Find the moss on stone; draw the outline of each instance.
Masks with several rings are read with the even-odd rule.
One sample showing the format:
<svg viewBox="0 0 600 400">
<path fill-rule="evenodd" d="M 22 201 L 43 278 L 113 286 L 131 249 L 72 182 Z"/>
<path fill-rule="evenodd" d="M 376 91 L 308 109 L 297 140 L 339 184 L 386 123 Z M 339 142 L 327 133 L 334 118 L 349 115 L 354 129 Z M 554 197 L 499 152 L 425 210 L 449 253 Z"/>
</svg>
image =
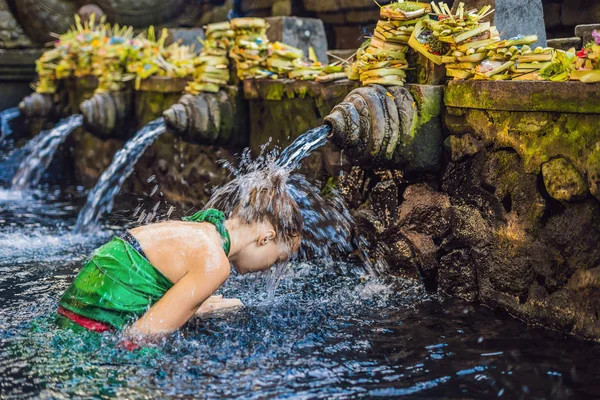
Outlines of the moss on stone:
<svg viewBox="0 0 600 400">
<path fill-rule="evenodd" d="M 285 91 L 285 86 L 283 83 L 277 82 L 278 83 L 273 83 L 269 85 L 266 87 L 267 91 L 265 97 L 266 100 L 282 100 L 284 97 L 286 90 Z"/>
<path fill-rule="evenodd" d="M 537 111 L 594 114 L 600 113 L 600 93 L 594 85 L 585 84 L 577 82 L 548 82 L 526 81 L 453 81 L 448 84 L 445 94 L 445 105 L 452 107 L 458 107 L 504 111 Z"/>
<path fill-rule="evenodd" d="M 462 134 L 470 132 L 475 132 L 483 138 L 487 144 L 500 148 L 511 147 L 522 157 L 524 169 L 528 173 L 540 173 L 542 164 L 556 157 L 563 157 L 573 164 L 580 174 L 585 174 L 587 154 L 600 139 L 600 115 L 541 112 L 523 112 L 491 111 L 472 109 L 460 109 L 461 113 L 453 112 L 452 123 L 446 125 L 453 134 Z"/>
<path fill-rule="evenodd" d="M 413 130 L 413 135 L 414 137 L 414 132 L 434 118 L 437 118 L 441 115 L 443 102 L 442 95 L 443 91 L 441 87 L 421 85 L 409 85 L 408 89 L 415 101 L 418 113 L 418 117 Z"/>
<path fill-rule="evenodd" d="M 149 91 L 137 91 L 135 97 L 136 116 L 138 123 L 138 129 L 154 119 L 161 117 L 163 112 L 177 102 L 181 96 L 181 93 L 165 93 Z"/>
<path fill-rule="evenodd" d="M 550 196 L 559 201 L 570 201 L 584 198 L 587 193 L 587 188 L 585 180 L 569 162 L 563 158 L 556 158 L 542 165 L 542 174 L 545 186 Z"/>
<path fill-rule="evenodd" d="M 586 170 L 589 188 L 591 194 L 600 200 L 600 141 L 590 148 L 586 162 Z"/>
</svg>

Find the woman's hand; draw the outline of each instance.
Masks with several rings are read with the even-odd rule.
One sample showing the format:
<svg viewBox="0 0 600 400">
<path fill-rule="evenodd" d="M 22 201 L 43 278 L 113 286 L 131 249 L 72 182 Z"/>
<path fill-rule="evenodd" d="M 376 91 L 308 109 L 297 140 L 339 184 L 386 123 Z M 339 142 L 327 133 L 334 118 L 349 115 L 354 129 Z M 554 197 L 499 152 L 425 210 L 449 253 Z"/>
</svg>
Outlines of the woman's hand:
<svg viewBox="0 0 600 400">
<path fill-rule="evenodd" d="M 220 311 L 228 311 L 236 309 L 243 307 L 243 303 L 239 299 L 231 298 L 224 298 L 220 295 L 216 296 L 212 296 L 205 300 L 196 312 L 196 316 L 202 317 L 206 317 L 215 312 Z"/>
</svg>

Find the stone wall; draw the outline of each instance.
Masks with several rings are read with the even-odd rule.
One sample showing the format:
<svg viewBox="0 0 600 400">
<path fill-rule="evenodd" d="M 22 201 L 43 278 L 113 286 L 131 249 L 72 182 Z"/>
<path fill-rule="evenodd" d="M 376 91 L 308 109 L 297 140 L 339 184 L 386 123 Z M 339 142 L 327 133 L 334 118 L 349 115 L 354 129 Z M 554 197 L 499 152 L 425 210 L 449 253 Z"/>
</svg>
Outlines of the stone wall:
<svg viewBox="0 0 600 400">
<path fill-rule="evenodd" d="M 412 175 L 400 171 L 353 168 L 339 183 L 349 202 L 354 207 L 360 233 L 367 233 L 373 256 L 387 259 L 392 272 L 421 277 L 429 288 L 505 311 L 528 322 L 591 339 L 600 339 L 600 211 L 598 191 L 600 160 L 600 122 L 599 93 L 595 86 L 569 82 L 561 84 L 541 82 L 453 82 L 447 87 L 445 97 L 445 125 L 447 132 L 444 161 L 438 174 Z"/>
<path fill-rule="evenodd" d="M 239 133 L 250 136 L 250 144 L 255 156 L 259 154 L 261 145 L 269 142 L 271 148 L 276 145 L 283 148 L 305 131 L 320 126 L 324 117 L 358 84 L 347 80 L 325 84 L 280 80 L 245 81 L 244 90 L 238 94 L 250 103 L 247 120 L 239 123 L 246 131 Z M 240 154 L 243 148 L 210 146 L 190 142 L 174 132 L 169 131 L 158 138 L 137 163 L 133 174 L 126 182 L 122 191 L 149 195 L 157 191 L 168 201 L 202 207 L 208 199 L 213 188 L 226 182 L 229 178 L 228 170 L 220 165 L 219 160 L 234 161 L 234 154 Z M 107 168 L 116 152 L 123 147 L 126 139 L 132 136 L 135 129 L 160 116 L 162 112 L 178 101 L 181 91 L 167 79 L 154 79 L 143 83 L 133 99 L 133 112 L 128 125 L 133 128 L 125 133 L 116 131 L 106 135 L 93 134 L 81 128 L 71 135 L 68 144 L 72 157 L 67 158 L 74 163 L 71 169 L 75 174 L 76 183 L 88 188 L 93 187 L 103 171 Z M 313 180 L 325 183 L 328 175 L 337 175 L 341 166 L 341 154 L 330 146 L 326 146 L 308 159 L 302 172 Z M 70 97 L 77 98 L 77 92 Z"/>
<path fill-rule="evenodd" d="M 588 24 L 595 24 L 600 23 L 600 2 L 593 0 L 543 0 L 544 10 L 544 16 L 546 24 L 547 33 L 549 38 L 566 37 L 572 37 L 574 34 L 574 30 L 577 25 Z"/>
</svg>

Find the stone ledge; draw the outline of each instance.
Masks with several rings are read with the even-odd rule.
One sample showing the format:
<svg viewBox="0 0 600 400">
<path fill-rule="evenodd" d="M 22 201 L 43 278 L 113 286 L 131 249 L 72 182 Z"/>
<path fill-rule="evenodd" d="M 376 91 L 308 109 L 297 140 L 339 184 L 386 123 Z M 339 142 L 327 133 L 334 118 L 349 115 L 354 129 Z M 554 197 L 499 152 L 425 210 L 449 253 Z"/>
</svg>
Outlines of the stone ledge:
<svg viewBox="0 0 600 400">
<path fill-rule="evenodd" d="M 258 99 L 265 100 L 278 100 L 309 97 L 318 98 L 322 100 L 327 100 L 342 96 L 342 97 L 354 89 L 360 86 L 360 82 L 345 79 L 327 83 L 321 83 L 313 81 L 302 81 L 285 79 L 269 80 L 248 80 L 244 81 L 244 97 L 248 100 L 254 100 Z"/>
<path fill-rule="evenodd" d="M 574 48 L 578 51 L 582 46 L 582 39 L 579 37 L 571 37 L 567 38 L 550 39 L 547 41 L 548 47 L 559 49 L 564 51 L 568 51 L 569 49 Z"/>
<path fill-rule="evenodd" d="M 190 79 L 182 78 L 174 78 L 163 76 L 151 76 L 150 78 L 143 80 L 140 85 L 140 91 L 144 91 L 166 93 L 175 93 L 179 92 L 183 93 Z"/>
<path fill-rule="evenodd" d="M 586 84 L 578 82 L 509 81 L 453 81 L 448 84 L 445 93 L 444 102 L 447 107 L 481 109 L 503 111 L 519 111 L 532 112 L 536 111 L 553 112 L 564 112 L 586 114 L 600 114 L 600 84 Z"/>
</svg>

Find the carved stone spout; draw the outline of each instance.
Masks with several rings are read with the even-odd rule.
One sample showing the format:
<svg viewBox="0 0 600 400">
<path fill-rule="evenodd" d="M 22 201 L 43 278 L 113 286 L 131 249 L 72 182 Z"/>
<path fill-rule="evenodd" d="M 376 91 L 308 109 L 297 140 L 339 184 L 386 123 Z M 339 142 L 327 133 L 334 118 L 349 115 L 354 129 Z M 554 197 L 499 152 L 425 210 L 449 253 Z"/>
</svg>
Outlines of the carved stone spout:
<svg viewBox="0 0 600 400">
<path fill-rule="evenodd" d="M 349 159 L 356 164 L 382 166 L 411 169 L 430 169 L 436 167 L 441 147 L 441 129 L 439 125 L 439 110 L 441 102 L 441 89 L 431 94 L 427 93 L 427 101 L 423 101 L 420 89 L 425 86 L 415 85 L 417 94 L 416 98 L 404 87 L 385 87 L 376 85 L 354 89 L 325 119 L 325 122 L 332 126 L 332 141 L 344 150 Z M 436 103 L 437 109 L 431 112 L 431 102 Z M 426 111 L 420 107 L 428 107 Z"/>
<path fill-rule="evenodd" d="M 55 116 L 59 114 L 57 96 L 56 94 L 42 94 L 34 92 L 23 99 L 18 106 L 20 113 L 27 118 L 46 118 L 51 116 Z"/>
<path fill-rule="evenodd" d="M 82 102 L 80 106 L 80 110 L 84 117 L 84 125 L 90 132 L 102 138 L 115 137 L 122 137 L 126 135 L 128 131 L 125 127 L 132 111 L 132 94 L 130 90 L 124 90 L 118 92 L 98 93 L 94 94 L 91 98 Z"/>
<path fill-rule="evenodd" d="M 247 130 L 242 128 L 246 119 L 245 108 L 237 94 L 237 90 L 222 90 L 217 93 L 203 93 L 199 95 L 183 95 L 179 102 L 168 109 L 163 114 L 168 125 L 186 140 L 194 143 L 210 145 L 244 146 L 248 143 Z"/>
</svg>

